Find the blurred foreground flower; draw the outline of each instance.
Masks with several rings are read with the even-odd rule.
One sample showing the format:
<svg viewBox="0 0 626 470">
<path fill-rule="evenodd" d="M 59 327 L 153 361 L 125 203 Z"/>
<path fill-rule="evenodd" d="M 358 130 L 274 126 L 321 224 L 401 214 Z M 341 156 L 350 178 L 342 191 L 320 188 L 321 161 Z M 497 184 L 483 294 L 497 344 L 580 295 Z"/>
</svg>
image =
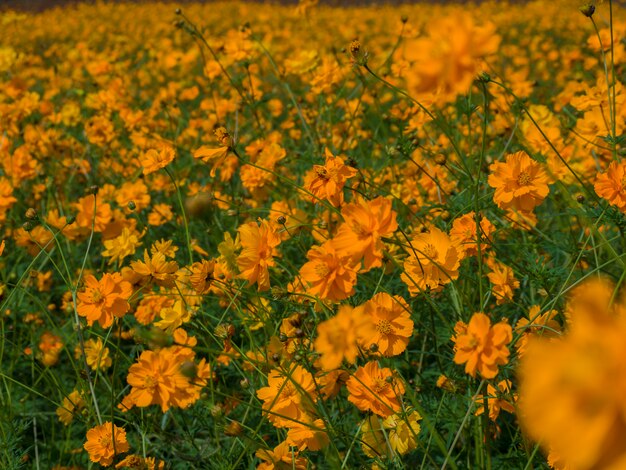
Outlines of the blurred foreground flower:
<svg viewBox="0 0 626 470">
<path fill-rule="evenodd" d="M 626 346 L 626 318 L 613 312 L 622 310 L 603 306 L 603 302 L 590 303 L 581 298 L 579 287 L 576 303 L 568 305 L 571 316 L 569 332 L 558 338 L 531 338 L 519 367 L 519 416 L 524 429 L 551 454 L 551 460 L 563 463 L 563 468 L 582 469 L 620 469 L 626 467 L 626 442 L 623 437 L 626 433 Z M 586 285 L 591 291 L 597 290 L 594 282 Z"/>
</svg>

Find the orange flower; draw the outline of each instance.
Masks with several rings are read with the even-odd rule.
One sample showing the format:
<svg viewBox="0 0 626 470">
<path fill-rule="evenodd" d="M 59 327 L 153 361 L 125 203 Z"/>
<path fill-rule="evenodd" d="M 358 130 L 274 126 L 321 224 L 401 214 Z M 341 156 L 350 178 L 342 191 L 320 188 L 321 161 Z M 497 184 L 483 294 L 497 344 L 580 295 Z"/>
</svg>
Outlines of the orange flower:
<svg viewBox="0 0 626 470">
<path fill-rule="evenodd" d="M 476 76 L 484 67 L 483 62 L 485 57 L 497 52 L 502 38 L 496 33 L 496 25 L 488 22 L 480 25 L 476 24 L 473 15 L 466 13 L 453 15 L 447 15 L 427 24 L 425 33 L 418 38 L 410 41 L 403 48 L 405 57 L 411 64 L 407 77 L 407 85 L 412 96 L 431 96 L 436 92 L 442 95 L 441 99 L 453 100 L 456 95 L 467 92 Z"/>
<path fill-rule="evenodd" d="M 45 332 L 41 335 L 38 347 L 40 352 L 38 357 L 44 365 L 49 367 L 55 365 L 58 361 L 60 353 L 64 345 L 61 338 L 49 332 Z"/>
<path fill-rule="evenodd" d="M 625 469 L 626 457 L 626 403 L 624 399 L 626 388 L 626 319 L 620 315 L 615 315 L 610 307 L 584 302 L 580 304 L 573 298 L 571 307 L 573 312 L 568 332 L 557 338 L 532 338 L 518 368 L 519 388 L 518 414 L 522 428 L 533 439 L 540 443 L 551 456 L 560 460 L 562 468 L 581 469 Z M 622 302 L 614 299 L 613 304 L 620 303 L 622 312 L 624 307 Z M 580 286 L 583 290 L 587 287 L 596 288 L 585 284 Z"/>
<path fill-rule="evenodd" d="M 157 171 L 162 168 L 164 168 L 173 161 L 176 155 L 176 150 L 171 145 L 164 143 L 160 143 L 158 149 L 150 149 L 140 155 L 139 159 L 142 166 L 144 175 L 148 175 Z"/>
<path fill-rule="evenodd" d="M 216 149 L 208 146 L 202 146 L 193 153 L 194 158 L 202 160 L 205 163 L 212 163 L 210 174 L 211 177 L 215 177 L 216 169 L 222 165 L 228 156 L 232 145 L 232 141 L 228 132 L 224 127 L 219 127 L 214 132 L 215 136 L 220 144 Z"/>
<path fill-rule="evenodd" d="M 262 408 L 270 422 L 276 427 L 292 427 L 294 422 L 304 422 L 313 412 L 313 406 L 317 396 L 317 391 L 312 374 L 299 365 L 295 365 L 289 372 L 273 369 L 268 376 L 268 386 L 257 390 L 257 397 L 264 402 Z"/>
<path fill-rule="evenodd" d="M 289 441 L 284 441 L 272 450 L 266 449 L 258 449 L 255 456 L 264 461 L 258 465 L 256 470 L 307 470 L 307 459 L 298 456 L 298 451 L 292 450 Z"/>
<path fill-rule="evenodd" d="M 213 261 L 202 260 L 201 262 L 192 263 L 191 269 L 191 275 L 189 276 L 189 280 L 192 287 L 198 295 L 202 295 L 207 294 L 210 290 L 214 279 L 213 275 L 215 267 L 215 262 Z"/>
<path fill-rule="evenodd" d="M 113 216 L 110 205 L 103 202 L 94 195 L 92 194 L 82 198 L 74 205 L 78 212 L 76 216 L 76 224 L 85 232 L 90 232 L 93 226 L 94 232 L 102 232 L 111 220 Z"/>
<path fill-rule="evenodd" d="M 144 458 L 138 455 L 133 454 L 127 456 L 122 460 L 116 464 L 115 469 L 126 469 L 149 470 L 154 470 L 158 468 L 158 470 L 162 470 L 165 466 L 165 462 L 162 460 L 160 460 L 157 467 L 154 457 L 148 457 Z"/>
<path fill-rule="evenodd" d="M 137 362 L 129 367 L 127 382 L 132 387 L 130 392 L 122 401 L 120 407 L 124 412 L 134 406 L 145 407 L 155 404 L 160 406 L 164 413 L 171 407 L 186 407 L 195 402 L 200 396 L 200 391 L 206 384 L 212 373 L 209 366 L 204 359 L 197 365 L 193 362 L 195 354 L 189 347 L 174 346 L 156 351 L 143 351 Z M 183 374 L 183 366 L 191 366 L 194 370 L 194 377 L 190 378 L 187 374 Z"/>
<path fill-rule="evenodd" d="M 0 222 L 4 222 L 6 219 L 6 213 L 13 205 L 17 200 L 13 195 L 13 187 L 8 179 L 1 177 L 0 180 Z"/>
<path fill-rule="evenodd" d="M 538 304 L 530 308 L 528 312 L 528 319 L 521 317 L 517 323 L 515 329 L 523 332 L 516 345 L 519 358 L 526 352 L 528 343 L 533 337 L 542 336 L 548 338 L 558 337 L 561 330 L 561 326 L 555 318 L 559 313 L 554 309 L 539 315 L 541 308 Z"/>
<path fill-rule="evenodd" d="M 259 220 L 259 225 L 255 222 L 250 222 L 238 228 L 241 241 L 242 250 L 237 258 L 237 262 L 240 272 L 239 277 L 248 281 L 249 284 L 257 283 L 259 292 L 270 289 L 269 268 L 275 264 L 273 259 L 278 253 L 277 247 L 281 241 L 280 237 L 266 220 Z"/>
<path fill-rule="evenodd" d="M 77 294 L 78 299 L 77 312 L 80 316 L 86 317 L 90 327 L 96 321 L 100 324 L 102 328 L 109 328 L 113 323 L 113 317 L 121 318 L 124 314 L 130 310 L 130 305 L 128 301 L 133 292 L 132 285 L 128 282 L 123 280 L 122 276 L 118 273 L 105 273 L 99 282 L 93 275 L 88 275 L 85 280 L 86 287 L 84 291 Z"/>
<path fill-rule="evenodd" d="M 524 151 L 507 155 L 505 162 L 495 162 L 491 164 L 488 185 L 495 188 L 494 201 L 501 209 L 523 212 L 530 212 L 544 200 L 549 193 L 548 176 L 542 165 L 529 157 Z"/>
<path fill-rule="evenodd" d="M 607 200 L 611 204 L 615 206 L 623 212 L 626 212 L 626 162 L 619 162 L 612 161 L 605 172 L 597 175 L 594 185 L 595 192 L 601 197 Z"/>
<path fill-rule="evenodd" d="M 401 410 L 400 398 L 405 392 L 404 386 L 400 380 L 395 377 L 393 371 L 388 368 L 380 368 L 377 361 L 370 361 L 364 367 L 359 367 L 352 377 L 347 381 L 347 389 L 350 394 L 348 400 L 354 404 L 359 409 L 363 411 L 371 411 L 379 416 L 386 417 Z"/>
<path fill-rule="evenodd" d="M 501 410 L 514 414 L 515 412 L 515 408 L 514 404 L 517 398 L 516 394 L 513 394 L 511 390 L 512 384 L 510 380 L 502 380 L 497 385 L 497 390 L 492 384 L 487 384 L 487 397 L 484 397 L 482 394 L 477 395 L 475 401 L 478 407 L 475 415 L 481 415 L 484 411 L 484 404 L 485 398 L 487 399 L 487 405 L 489 412 L 489 417 L 492 421 L 496 421 Z"/>
<path fill-rule="evenodd" d="M 357 267 L 350 257 L 341 257 L 337 252 L 331 239 L 322 245 L 311 248 L 306 255 L 309 261 L 300 268 L 300 276 L 307 285 L 306 293 L 317 296 L 323 300 L 339 301 L 348 298 L 353 294 L 357 276 Z"/>
<path fill-rule="evenodd" d="M 324 422 L 320 419 L 317 419 L 311 422 L 301 423 L 294 423 L 287 433 L 287 440 L 291 446 L 296 446 L 301 451 L 306 450 L 317 451 L 328 445 L 329 441 L 328 435 L 326 431 Z"/>
<path fill-rule="evenodd" d="M 404 263 L 404 271 L 401 275 L 401 279 L 407 284 L 410 294 L 414 296 L 427 289 L 434 291 L 441 290 L 445 285 L 458 277 L 458 270 L 460 263 L 460 252 L 447 234 L 433 226 L 428 232 L 416 234 L 409 248 L 409 256 Z"/>
<path fill-rule="evenodd" d="M 143 325 L 149 325 L 155 318 L 160 311 L 172 307 L 174 303 L 174 298 L 163 295 L 150 295 L 152 296 L 145 297 L 141 300 L 134 313 L 136 320 Z"/>
<path fill-rule="evenodd" d="M 90 461 L 106 466 L 112 465 L 115 455 L 127 452 L 130 448 L 126 438 L 126 433 L 124 429 L 116 426 L 110 422 L 106 422 L 101 425 L 88 430 L 86 435 L 87 441 L 83 447 L 89 453 Z"/>
<path fill-rule="evenodd" d="M 386 293 L 378 293 L 370 300 L 363 305 L 365 314 L 369 316 L 374 326 L 373 333 L 370 337 L 364 338 L 364 346 L 368 348 L 373 345 L 377 345 L 377 351 L 381 354 L 388 357 L 397 355 L 401 353 L 405 350 L 412 335 L 414 324 L 410 317 L 410 310 L 408 305 L 402 297 L 398 296 L 393 297 Z"/>
<path fill-rule="evenodd" d="M 515 277 L 512 268 L 494 259 L 489 259 L 486 264 L 491 268 L 492 272 L 488 273 L 489 280 L 492 284 L 492 293 L 497 300 L 497 304 L 500 305 L 513 299 L 514 290 L 520 287 L 520 282 Z"/>
<path fill-rule="evenodd" d="M 459 364 L 466 363 L 465 372 L 475 378 L 477 370 L 485 379 L 493 379 L 497 374 L 499 365 L 507 364 L 510 352 L 507 346 L 512 340 L 512 328 L 505 322 L 500 322 L 492 327 L 489 317 L 483 313 L 475 313 L 470 320 L 469 325 L 458 321 L 455 327 L 456 336 L 452 339 L 455 343 L 455 352 L 454 363 Z"/>
<path fill-rule="evenodd" d="M 383 255 L 381 237 L 390 236 L 397 228 L 396 213 L 392 208 L 391 200 L 383 197 L 379 197 L 369 202 L 359 198 L 354 203 L 348 204 L 342 208 L 341 214 L 346 222 L 340 226 L 334 240 L 335 248 L 342 254 L 347 254 L 359 261 L 363 259 L 364 263 L 363 271 L 368 271 L 373 268 L 381 266 Z"/>
<path fill-rule="evenodd" d="M 333 156 L 330 151 L 326 148 L 325 153 L 326 160 L 324 165 L 314 165 L 313 169 L 306 174 L 304 180 L 304 188 L 314 195 L 311 201 L 316 202 L 320 199 L 328 200 L 333 206 L 338 207 L 342 204 L 344 199 L 343 188 L 347 180 L 357 174 L 357 170 L 344 164 L 344 159 L 339 156 Z"/>
<path fill-rule="evenodd" d="M 363 313 L 363 309 L 359 307 L 353 308 L 347 305 L 342 305 L 335 316 L 325 321 L 318 324 L 317 329 L 318 336 L 314 345 L 316 350 L 321 356 L 319 361 L 323 370 L 330 370 L 339 368 L 344 360 L 350 364 L 354 364 L 358 354 L 358 331 L 368 319 Z"/>
<path fill-rule="evenodd" d="M 477 238 L 477 226 L 475 212 L 471 212 L 454 220 L 450 233 L 450 237 L 463 253 L 463 256 L 474 256 L 478 254 L 478 244 L 477 240 L 481 240 L 480 248 L 481 254 L 485 254 L 490 247 L 491 240 L 491 236 L 495 230 L 493 224 L 485 217 L 481 217 L 479 226 L 480 233 Z"/>
<path fill-rule="evenodd" d="M 176 277 L 175 273 L 178 269 L 178 264 L 174 261 L 167 261 L 166 256 L 160 252 L 156 252 L 150 257 L 148 250 L 144 250 L 144 261 L 138 260 L 131 262 L 131 267 L 134 272 L 142 278 L 142 282 L 147 283 L 154 283 L 160 286 L 167 287 L 173 287 L 175 283 Z"/>
</svg>

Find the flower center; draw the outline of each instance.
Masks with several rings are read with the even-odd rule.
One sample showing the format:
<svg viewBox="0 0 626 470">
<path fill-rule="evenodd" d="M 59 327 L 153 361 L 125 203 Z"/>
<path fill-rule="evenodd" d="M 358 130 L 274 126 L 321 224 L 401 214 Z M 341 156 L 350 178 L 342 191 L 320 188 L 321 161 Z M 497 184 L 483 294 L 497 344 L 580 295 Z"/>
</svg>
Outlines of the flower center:
<svg viewBox="0 0 626 470">
<path fill-rule="evenodd" d="M 321 278 L 325 278 L 330 272 L 330 270 L 328 266 L 324 263 L 320 263 L 315 266 L 315 271 L 317 275 Z"/>
<path fill-rule="evenodd" d="M 100 303 L 103 301 L 104 297 L 104 296 L 99 289 L 96 289 L 91 292 L 91 297 L 92 303 Z"/>
<path fill-rule="evenodd" d="M 112 440 L 110 436 L 106 435 L 100 438 L 100 443 L 102 447 L 107 448 L 111 446 Z"/>
<path fill-rule="evenodd" d="M 156 379 L 155 378 L 151 376 L 148 376 L 144 378 L 144 382 L 145 388 L 152 389 L 156 387 L 157 383 Z"/>
<path fill-rule="evenodd" d="M 327 169 L 324 167 L 316 167 L 315 169 L 317 176 L 321 179 L 328 179 L 329 177 Z"/>
<path fill-rule="evenodd" d="M 389 321 L 387 320 L 380 320 L 376 326 L 376 329 L 382 334 L 383 334 L 387 335 L 392 333 L 393 331 L 392 327 Z"/>
<path fill-rule="evenodd" d="M 519 186 L 525 186 L 530 184 L 532 180 L 532 177 L 525 171 L 521 171 L 519 175 L 518 176 L 517 182 Z"/>
<path fill-rule="evenodd" d="M 286 381 L 277 389 L 281 390 L 281 395 L 283 394 L 289 396 L 290 396 L 294 395 L 296 391 L 295 388 L 292 383 Z"/>
<path fill-rule="evenodd" d="M 431 244 L 426 244 L 422 250 L 423 254 L 428 258 L 432 259 L 436 259 L 438 255 L 437 249 Z"/>
<path fill-rule="evenodd" d="M 374 392 L 379 393 L 382 391 L 386 388 L 388 384 L 384 379 L 378 378 L 379 379 L 375 379 L 375 382 L 372 388 Z"/>
<path fill-rule="evenodd" d="M 358 222 L 354 222 L 351 227 L 353 232 L 360 237 L 361 237 L 367 234 L 367 233 L 363 226 L 361 226 Z"/>
</svg>

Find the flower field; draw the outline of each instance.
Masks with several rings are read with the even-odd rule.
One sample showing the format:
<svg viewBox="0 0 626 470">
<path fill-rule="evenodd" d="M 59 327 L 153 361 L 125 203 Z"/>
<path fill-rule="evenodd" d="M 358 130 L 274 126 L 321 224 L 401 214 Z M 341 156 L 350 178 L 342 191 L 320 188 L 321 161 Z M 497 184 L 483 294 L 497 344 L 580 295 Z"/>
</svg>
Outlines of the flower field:
<svg viewBox="0 0 626 470">
<path fill-rule="evenodd" d="M 615 1 L 564 1 L 432 5 L 428 3 L 341 8 L 304 0 L 289 6 L 237 2 L 80 4 L 36 13 L 0 12 L 0 362 L 0 469 L 429 469 L 626 470 L 626 129 L 626 11 Z"/>
</svg>

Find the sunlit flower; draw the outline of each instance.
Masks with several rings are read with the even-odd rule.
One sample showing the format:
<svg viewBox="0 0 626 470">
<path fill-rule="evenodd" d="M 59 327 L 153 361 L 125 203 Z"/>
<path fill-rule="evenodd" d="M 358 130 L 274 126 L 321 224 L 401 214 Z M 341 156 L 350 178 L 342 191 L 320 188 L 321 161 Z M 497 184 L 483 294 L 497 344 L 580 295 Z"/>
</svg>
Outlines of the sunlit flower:
<svg viewBox="0 0 626 470">
<path fill-rule="evenodd" d="M 512 328 L 505 322 L 500 322 L 492 326 L 489 317 L 483 313 L 475 313 L 470 320 L 469 325 L 459 321 L 455 327 L 456 336 L 452 339 L 455 343 L 455 352 L 454 363 L 459 364 L 465 364 L 465 372 L 474 378 L 477 371 L 486 379 L 494 378 L 498 373 L 500 366 L 508 363 L 510 353 L 507 345 L 512 341 Z"/>
<path fill-rule="evenodd" d="M 213 261 L 202 260 L 201 262 L 197 262 L 192 265 L 190 269 L 191 271 L 189 278 L 191 285 L 198 295 L 207 294 L 210 290 L 214 277 L 215 262 Z"/>
<path fill-rule="evenodd" d="M 272 370 L 268 376 L 268 386 L 257 390 L 257 397 L 263 401 L 263 410 L 266 417 L 277 427 L 292 427 L 294 422 L 300 422 L 304 421 L 313 414 L 314 406 L 317 396 L 317 391 L 312 374 L 301 366 L 298 365 L 287 371 Z"/>
<path fill-rule="evenodd" d="M 104 240 L 103 243 L 106 249 L 102 254 L 102 256 L 110 258 L 108 263 L 112 264 L 117 261 L 121 263 L 126 257 L 134 255 L 135 251 L 141 244 L 141 236 L 138 232 L 127 227 L 124 227 L 121 234 L 117 237 L 112 239 Z"/>
<path fill-rule="evenodd" d="M 515 412 L 515 406 L 514 404 L 517 398 L 516 394 L 513 394 L 511 390 L 512 384 L 510 380 L 503 380 L 497 383 L 497 389 L 489 383 L 487 385 L 487 397 L 481 394 L 477 395 L 475 400 L 477 407 L 476 415 L 484 414 L 484 404 L 486 399 L 489 412 L 489 417 L 492 421 L 496 421 L 499 415 L 501 410 L 514 414 Z"/>
<path fill-rule="evenodd" d="M 300 270 L 300 276 L 306 284 L 305 292 L 318 297 L 323 300 L 339 301 L 350 297 L 354 292 L 357 276 L 357 264 L 348 256 L 340 256 L 331 240 L 320 246 L 316 246 L 310 249 L 307 254 L 308 262 L 304 264 Z"/>
<path fill-rule="evenodd" d="M 618 162 L 612 161 L 604 173 L 599 173 L 596 178 L 594 185 L 595 192 L 601 197 L 607 200 L 611 204 L 615 206 L 623 212 L 626 212 L 626 162 Z"/>
<path fill-rule="evenodd" d="M 144 250 L 144 260 L 138 260 L 131 262 L 131 269 L 142 278 L 144 283 L 153 283 L 160 286 L 167 287 L 173 287 L 176 277 L 175 273 L 178 269 L 178 264 L 174 261 L 168 261 L 163 253 L 157 252 L 150 256 L 148 250 Z"/>
<path fill-rule="evenodd" d="M 404 264 L 404 272 L 400 275 L 408 288 L 410 294 L 414 296 L 427 289 L 434 291 L 442 290 L 443 286 L 458 278 L 458 269 L 460 265 L 460 251 L 447 234 L 435 227 L 431 227 L 428 232 L 415 235 L 408 249 L 409 255 Z"/>
<path fill-rule="evenodd" d="M 141 164 L 143 168 L 143 174 L 148 175 L 166 167 L 170 163 L 174 160 L 176 153 L 175 148 L 168 144 L 162 143 L 156 149 L 152 148 L 141 154 L 139 158 Z"/>
<path fill-rule="evenodd" d="M 264 461 L 255 468 L 258 470 L 307 470 L 307 460 L 303 457 L 298 457 L 298 451 L 292 448 L 288 441 L 284 441 L 272 450 L 268 449 L 258 449 L 255 456 Z"/>
<path fill-rule="evenodd" d="M 396 377 L 391 369 L 387 368 L 380 368 L 377 361 L 370 361 L 364 367 L 359 367 L 352 377 L 348 380 L 347 385 L 349 394 L 348 399 L 351 402 L 358 408 L 363 411 L 371 411 L 379 416 L 386 417 L 391 415 L 401 409 L 401 398 L 405 391 L 402 381 Z"/>
<path fill-rule="evenodd" d="M 87 321 L 90 326 L 97 321 L 103 329 L 112 326 L 114 318 L 120 318 L 131 309 L 128 300 L 133 293 L 132 285 L 128 282 L 123 280 L 119 273 L 105 273 L 99 282 L 93 275 L 88 275 L 85 279 L 85 290 L 77 294 L 78 302 L 77 307 L 77 311 L 79 315 L 87 318 Z"/>
<path fill-rule="evenodd" d="M 488 184 L 495 189 L 494 201 L 501 209 L 525 212 L 532 212 L 535 207 L 542 203 L 549 193 L 548 178 L 546 171 L 540 163 L 533 160 L 523 151 L 507 155 L 505 162 L 495 162 L 491 164 Z"/>
<path fill-rule="evenodd" d="M 130 366 L 127 378 L 128 384 L 132 387 L 130 393 L 125 397 L 120 405 L 121 410 L 126 411 L 134 406 L 145 407 L 155 404 L 161 407 L 162 412 L 166 412 L 170 407 L 185 407 L 193 403 L 199 398 L 201 389 L 206 385 L 207 381 L 212 375 L 209 365 L 203 360 L 198 364 L 193 366 L 195 370 L 195 376 L 191 378 L 183 373 L 183 364 L 193 364 L 194 354 L 192 350 L 186 347 L 175 346 L 155 351 L 146 350 L 142 352 L 136 363 Z"/>
<path fill-rule="evenodd" d="M 489 250 L 492 241 L 491 237 L 496 228 L 493 225 L 486 217 L 482 216 L 478 225 L 474 211 L 470 212 L 454 220 L 452 227 L 449 234 L 454 243 L 456 243 L 465 256 L 474 256 L 478 254 L 478 240 L 480 240 L 480 250 L 483 255 Z"/>
<path fill-rule="evenodd" d="M 111 465 L 115 456 L 128 451 L 130 447 L 127 441 L 125 430 L 108 421 L 100 425 L 89 429 L 86 434 L 87 440 L 83 447 L 88 452 L 91 461 L 106 466 Z"/>
<path fill-rule="evenodd" d="M 386 293 L 378 293 L 370 300 L 363 305 L 363 311 L 369 318 L 374 327 L 370 336 L 363 338 L 364 345 L 368 348 L 372 345 L 377 345 L 377 351 L 384 356 L 394 356 L 403 352 L 406 348 L 413 331 L 413 321 L 411 320 L 409 307 L 405 300 L 399 296 L 392 296 Z"/>
<path fill-rule="evenodd" d="M 379 197 L 369 202 L 359 198 L 353 203 L 347 204 L 340 210 L 345 222 L 341 225 L 333 240 L 334 246 L 339 253 L 349 255 L 359 262 L 363 259 L 363 272 L 382 265 L 383 251 L 383 243 L 381 238 L 392 235 L 397 228 L 396 213 L 392 208 L 391 200 L 383 197 Z"/>
<path fill-rule="evenodd" d="M 313 169 L 305 175 L 304 184 L 305 188 L 314 195 L 313 202 L 318 202 L 318 199 L 326 200 L 330 202 L 333 206 L 338 207 L 343 203 L 344 198 L 343 189 L 345 184 L 348 179 L 356 175 L 357 171 L 356 169 L 345 165 L 343 157 L 333 155 L 327 148 L 325 151 L 325 165 L 314 165 Z"/>
<path fill-rule="evenodd" d="M 270 287 L 269 272 L 268 268 L 274 266 L 275 263 L 273 257 L 279 254 L 277 248 L 281 241 L 280 237 L 271 227 L 266 220 L 261 220 L 258 224 L 255 222 L 250 222 L 239 227 L 238 230 L 241 241 L 242 250 L 237 259 L 237 264 L 239 268 L 241 278 L 247 280 L 250 284 L 257 283 L 260 291 L 268 290 Z"/>
<path fill-rule="evenodd" d="M 287 434 L 287 441 L 292 445 L 298 447 L 300 451 L 307 449 L 313 451 L 319 450 L 329 444 L 329 438 L 325 428 L 324 422 L 320 419 L 313 420 L 315 421 L 303 423 L 293 423 Z"/>
<path fill-rule="evenodd" d="M 497 301 L 498 305 L 511 301 L 513 299 L 514 291 L 521 285 L 515 277 L 513 270 L 508 266 L 493 259 L 488 259 L 487 264 L 491 270 L 487 275 L 488 278 L 492 285 L 492 292 Z"/>
</svg>

